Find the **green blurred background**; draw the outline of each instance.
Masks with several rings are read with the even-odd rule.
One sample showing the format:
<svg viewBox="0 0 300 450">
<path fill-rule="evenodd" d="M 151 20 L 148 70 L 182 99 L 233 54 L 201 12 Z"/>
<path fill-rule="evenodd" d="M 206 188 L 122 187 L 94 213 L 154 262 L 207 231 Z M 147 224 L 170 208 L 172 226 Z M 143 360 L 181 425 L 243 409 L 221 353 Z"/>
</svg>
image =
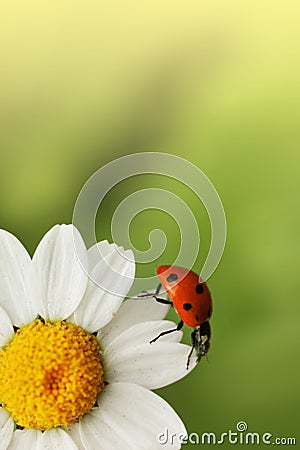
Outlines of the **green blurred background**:
<svg viewBox="0 0 300 450">
<path fill-rule="evenodd" d="M 2 2 L 0 35 L 1 49 L 0 97 L 1 143 L 0 185 L 1 191 L 1 226 L 17 235 L 32 253 L 43 234 L 55 223 L 71 222 L 74 203 L 81 188 L 90 175 L 104 164 L 120 156 L 141 151 L 161 151 L 184 157 L 199 167 L 212 180 L 223 202 L 228 222 L 228 238 L 223 260 L 209 282 L 214 301 L 212 346 L 207 364 L 204 360 L 186 379 L 158 392 L 179 412 L 190 432 L 226 432 L 242 419 L 248 423 L 249 431 L 270 432 L 276 437 L 287 436 L 299 437 L 299 227 L 300 223 L 299 202 L 299 3 L 295 1 L 207 2 L 185 0 L 160 2 L 26 1 Z M 191 192 L 171 181 L 149 176 L 126 181 L 124 186 L 113 189 L 100 208 L 101 224 L 97 222 L 98 238 L 110 238 L 109 222 L 115 207 L 128 194 L 146 186 L 164 187 L 178 194 L 192 209 L 201 227 L 203 246 L 194 269 L 199 270 L 209 245 L 210 234 L 204 211 Z M 163 228 L 169 240 L 165 255 L 155 262 L 138 266 L 138 275 L 151 276 L 157 263 L 168 263 L 178 252 L 180 237 L 176 225 L 165 213 L 149 211 L 136 217 L 129 228 L 133 243 L 141 250 L 148 248 L 148 233 L 154 228 Z M 185 329 L 185 340 L 189 343 L 189 330 Z"/>
</svg>

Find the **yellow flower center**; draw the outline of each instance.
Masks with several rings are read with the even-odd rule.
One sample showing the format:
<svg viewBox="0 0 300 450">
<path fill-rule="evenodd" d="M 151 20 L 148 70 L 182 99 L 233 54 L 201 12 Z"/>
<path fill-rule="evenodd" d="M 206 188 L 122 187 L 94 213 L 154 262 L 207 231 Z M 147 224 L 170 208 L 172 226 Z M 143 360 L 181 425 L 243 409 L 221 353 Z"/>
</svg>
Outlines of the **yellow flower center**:
<svg viewBox="0 0 300 450">
<path fill-rule="evenodd" d="M 10 413 L 17 424 L 22 427 L 44 430 L 59 426 L 64 426 L 74 423 L 92 408 L 96 402 L 97 394 L 101 391 L 103 384 L 103 371 L 101 363 L 100 347 L 95 337 L 76 325 L 64 322 L 44 322 L 39 319 L 18 330 L 11 341 L 0 352 L 0 401 L 3 407 Z"/>
</svg>

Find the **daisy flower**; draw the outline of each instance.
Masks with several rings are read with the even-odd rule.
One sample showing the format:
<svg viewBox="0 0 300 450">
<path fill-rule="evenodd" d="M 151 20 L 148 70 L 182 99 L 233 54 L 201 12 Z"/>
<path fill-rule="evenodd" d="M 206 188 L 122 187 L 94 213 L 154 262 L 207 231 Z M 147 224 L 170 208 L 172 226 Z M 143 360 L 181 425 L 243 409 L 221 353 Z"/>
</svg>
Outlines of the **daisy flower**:
<svg viewBox="0 0 300 450">
<path fill-rule="evenodd" d="M 156 303 L 154 299 L 129 299 L 122 303 L 134 280 L 135 266 L 132 251 L 103 241 L 87 250 L 79 232 L 71 225 L 56 225 L 45 235 L 36 250 L 32 260 L 23 246 L 11 233 L 0 230 L 0 450 L 16 449 L 111 450 L 125 449 L 148 450 L 181 448 L 177 440 L 161 445 L 158 440 L 159 434 L 165 432 L 185 435 L 186 431 L 182 421 L 168 404 L 151 390 L 165 386 L 180 379 L 188 373 L 185 363 L 190 347 L 180 343 L 182 333 L 178 332 L 165 336 L 153 346 L 148 343 L 154 336 L 173 327 L 173 323 L 163 319 L 169 306 Z M 90 278 L 81 265 L 89 268 Z M 196 365 L 193 358 L 190 370 Z"/>
</svg>

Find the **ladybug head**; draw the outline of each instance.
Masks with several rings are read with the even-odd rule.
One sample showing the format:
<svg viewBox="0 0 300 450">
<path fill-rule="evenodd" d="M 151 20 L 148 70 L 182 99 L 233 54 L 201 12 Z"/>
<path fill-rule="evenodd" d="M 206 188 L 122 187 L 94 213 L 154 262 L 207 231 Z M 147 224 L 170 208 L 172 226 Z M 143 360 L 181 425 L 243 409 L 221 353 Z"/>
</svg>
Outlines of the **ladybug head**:
<svg viewBox="0 0 300 450">
<path fill-rule="evenodd" d="M 210 346 L 210 338 L 211 334 L 210 330 L 210 326 L 208 321 L 207 321 L 200 325 L 202 326 L 196 328 L 192 333 L 192 345 L 195 347 L 197 355 L 197 362 L 199 362 L 203 356 L 204 356 L 208 353 Z"/>
</svg>

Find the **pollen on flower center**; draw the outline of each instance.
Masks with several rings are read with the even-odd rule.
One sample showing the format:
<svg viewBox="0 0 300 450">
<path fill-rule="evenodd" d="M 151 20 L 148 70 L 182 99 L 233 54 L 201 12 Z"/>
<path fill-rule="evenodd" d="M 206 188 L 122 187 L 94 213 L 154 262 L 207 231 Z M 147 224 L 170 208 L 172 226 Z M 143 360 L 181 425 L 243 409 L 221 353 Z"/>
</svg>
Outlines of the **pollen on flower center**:
<svg viewBox="0 0 300 450">
<path fill-rule="evenodd" d="M 65 426 L 74 422 L 92 409 L 96 401 L 97 395 L 101 390 L 103 385 L 103 372 L 99 344 L 94 336 L 85 332 L 81 327 L 65 322 L 44 322 L 39 319 L 18 330 L 11 341 L 0 352 L 0 401 L 3 407 L 8 411 L 19 426 L 44 430 L 59 426 Z"/>
</svg>

